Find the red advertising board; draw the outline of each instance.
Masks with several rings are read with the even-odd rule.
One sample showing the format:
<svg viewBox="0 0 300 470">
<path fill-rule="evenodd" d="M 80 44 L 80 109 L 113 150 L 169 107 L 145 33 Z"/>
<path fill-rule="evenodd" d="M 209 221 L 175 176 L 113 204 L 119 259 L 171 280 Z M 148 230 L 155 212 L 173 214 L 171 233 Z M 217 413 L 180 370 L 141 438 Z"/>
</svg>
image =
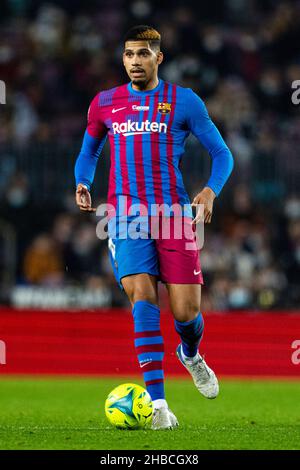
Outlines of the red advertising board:
<svg viewBox="0 0 300 470">
<path fill-rule="evenodd" d="M 5 309 L 1 308 L 0 313 L 0 341 L 5 347 L 5 354 L 0 361 L 0 374 L 36 374 L 129 375 L 136 375 L 140 374 L 133 343 L 133 321 L 130 311 L 123 309 L 105 309 L 97 311 L 37 311 Z M 300 377 L 300 312 L 290 313 L 285 312 L 267 313 L 237 312 L 233 313 L 211 313 L 205 315 L 205 332 L 200 351 L 205 354 L 206 360 L 218 375 L 231 376 Z M 186 375 L 185 369 L 178 362 L 175 352 L 179 339 L 174 327 L 173 318 L 169 312 L 161 312 L 161 326 L 165 343 L 165 355 L 164 364 L 166 375 Z"/>
</svg>

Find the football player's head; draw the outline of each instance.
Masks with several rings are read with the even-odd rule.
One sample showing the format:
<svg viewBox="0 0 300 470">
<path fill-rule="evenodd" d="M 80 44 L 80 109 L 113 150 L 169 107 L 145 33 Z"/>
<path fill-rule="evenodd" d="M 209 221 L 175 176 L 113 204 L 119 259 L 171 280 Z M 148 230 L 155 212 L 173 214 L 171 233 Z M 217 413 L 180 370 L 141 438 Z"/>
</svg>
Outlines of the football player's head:
<svg viewBox="0 0 300 470">
<path fill-rule="evenodd" d="M 160 49 L 161 37 L 158 31 L 153 28 L 153 27 L 145 25 L 141 25 L 131 28 L 126 34 L 124 40 L 125 46 L 123 56 L 123 63 L 129 77 L 133 84 L 137 85 L 141 88 L 145 88 L 150 81 L 157 76 L 159 66 L 163 59 L 163 54 Z"/>
</svg>

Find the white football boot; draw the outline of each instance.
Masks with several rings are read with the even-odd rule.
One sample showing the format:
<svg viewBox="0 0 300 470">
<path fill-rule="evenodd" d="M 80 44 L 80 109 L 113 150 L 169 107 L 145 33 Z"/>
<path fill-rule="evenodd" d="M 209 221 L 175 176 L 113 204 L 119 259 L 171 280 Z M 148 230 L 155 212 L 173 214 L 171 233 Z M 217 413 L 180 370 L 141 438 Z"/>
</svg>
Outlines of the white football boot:
<svg viewBox="0 0 300 470">
<path fill-rule="evenodd" d="M 160 407 L 162 408 L 154 408 L 153 413 L 151 429 L 154 430 L 169 430 L 179 426 L 178 420 L 169 408 L 165 407 Z"/>
<path fill-rule="evenodd" d="M 181 344 L 177 347 L 176 354 L 180 361 L 192 376 L 194 382 L 196 387 L 203 396 L 209 399 L 213 399 L 216 398 L 219 392 L 219 386 L 217 378 L 213 370 L 209 368 L 204 360 L 199 353 L 191 360 L 184 359 L 182 353 L 182 349 Z"/>
</svg>

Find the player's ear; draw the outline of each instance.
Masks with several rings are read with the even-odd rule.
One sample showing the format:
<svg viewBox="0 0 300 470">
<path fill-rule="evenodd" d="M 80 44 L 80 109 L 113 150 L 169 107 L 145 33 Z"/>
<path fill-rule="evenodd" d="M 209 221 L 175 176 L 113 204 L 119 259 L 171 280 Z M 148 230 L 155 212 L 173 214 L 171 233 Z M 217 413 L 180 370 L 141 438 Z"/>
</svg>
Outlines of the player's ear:
<svg viewBox="0 0 300 470">
<path fill-rule="evenodd" d="M 159 66 L 162 62 L 164 57 L 162 52 L 160 50 L 157 54 L 157 62 Z"/>
</svg>

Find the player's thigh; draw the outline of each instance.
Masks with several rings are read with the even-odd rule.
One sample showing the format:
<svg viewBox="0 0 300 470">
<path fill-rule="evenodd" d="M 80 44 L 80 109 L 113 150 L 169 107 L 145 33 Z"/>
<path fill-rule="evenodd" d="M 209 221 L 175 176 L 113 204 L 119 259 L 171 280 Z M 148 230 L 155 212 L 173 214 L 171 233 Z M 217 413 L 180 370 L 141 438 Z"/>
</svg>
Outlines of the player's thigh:
<svg viewBox="0 0 300 470">
<path fill-rule="evenodd" d="M 200 311 L 201 303 L 201 284 L 166 284 L 169 296 L 170 307 L 172 312 L 175 319 L 182 322 L 191 321 L 197 316 Z"/>
<path fill-rule="evenodd" d="M 121 288 L 124 289 L 131 303 L 141 300 L 146 300 L 152 303 L 157 303 L 157 282 L 156 278 L 159 274 L 159 270 L 157 253 L 154 241 L 150 238 L 142 238 L 134 239 L 130 238 L 110 240 L 110 251 L 112 264 L 116 278 Z"/>
<path fill-rule="evenodd" d="M 136 302 L 140 300 L 148 301 L 153 304 L 158 304 L 157 277 L 146 273 L 140 273 L 138 274 L 129 275 L 123 277 L 121 281 L 124 289 L 132 305 Z"/>
</svg>

